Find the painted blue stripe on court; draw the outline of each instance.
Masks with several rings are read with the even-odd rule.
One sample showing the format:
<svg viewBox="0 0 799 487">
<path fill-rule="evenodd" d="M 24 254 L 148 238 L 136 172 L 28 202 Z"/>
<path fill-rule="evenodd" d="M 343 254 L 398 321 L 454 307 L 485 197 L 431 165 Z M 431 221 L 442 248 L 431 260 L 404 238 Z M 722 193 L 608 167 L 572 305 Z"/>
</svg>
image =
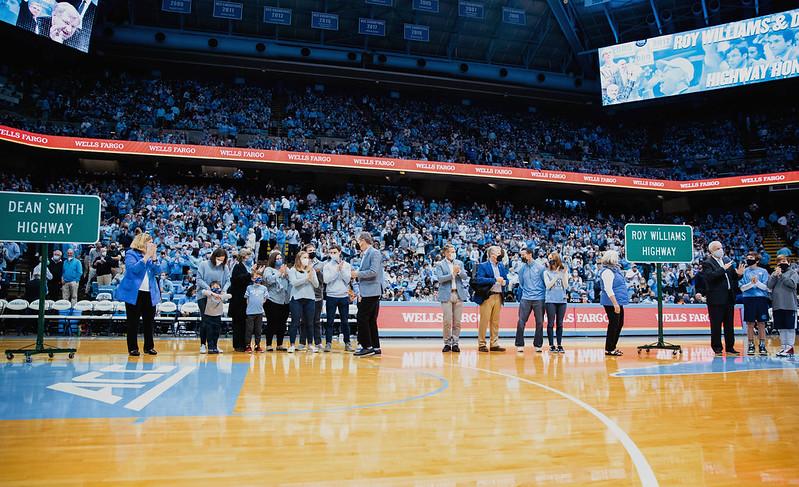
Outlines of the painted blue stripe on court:
<svg viewBox="0 0 799 487">
<path fill-rule="evenodd" d="M 441 393 L 449 388 L 449 382 L 445 377 L 430 373 L 417 371 L 416 374 L 430 377 L 440 381 L 439 387 L 434 390 L 416 395 L 380 402 L 352 405 L 340 406 L 329 408 L 307 409 L 261 412 L 236 413 L 234 416 L 255 417 L 317 413 L 331 413 L 363 409 L 375 408 L 393 406 L 427 398 Z M 380 368 L 386 370 L 385 366 Z"/>
<path fill-rule="evenodd" d="M 721 374 L 772 370 L 795 369 L 799 368 L 799 362 L 795 359 L 780 359 L 768 357 L 716 357 L 711 360 L 703 361 L 680 362 L 671 364 L 662 364 L 644 367 L 624 369 L 610 375 L 617 377 L 639 377 L 652 376 Z"/>
</svg>

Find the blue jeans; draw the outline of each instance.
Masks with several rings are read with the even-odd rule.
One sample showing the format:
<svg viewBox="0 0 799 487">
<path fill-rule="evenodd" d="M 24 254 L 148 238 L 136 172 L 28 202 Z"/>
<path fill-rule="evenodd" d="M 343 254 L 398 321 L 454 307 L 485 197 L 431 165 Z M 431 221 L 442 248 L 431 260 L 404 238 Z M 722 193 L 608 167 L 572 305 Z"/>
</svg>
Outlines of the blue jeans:
<svg viewBox="0 0 799 487">
<path fill-rule="evenodd" d="M 302 330 L 300 344 L 305 345 L 311 345 L 313 338 L 313 328 L 315 309 L 315 301 L 312 299 L 292 299 L 290 302 L 291 320 L 289 330 L 289 336 L 291 345 L 295 344 L 298 330 Z"/>
<path fill-rule="evenodd" d="M 339 298 L 333 297 L 326 297 L 326 304 L 327 321 L 325 329 L 325 339 L 328 344 L 332 343 L 333 333 L 334 330 L 333 325 L 337 310 L 341 321 L 341 332 L 344 336 L 344 343 L 350 344 L 350 333 L 348 321 L 349 307 L 349 297 L 343 297 Z"/>
<path fill-rule="evenodd" d="M 522 299 L 519 305 L 519 315 L 515 340 L 515 346 L 520 347 L 524 346 L 524 331 L 531 312 L 534 314 L 535 324 L 534 347 L 542 347 L 543 343 L 543 333 L 545 300 L 528 300 Z"/>
</svg>

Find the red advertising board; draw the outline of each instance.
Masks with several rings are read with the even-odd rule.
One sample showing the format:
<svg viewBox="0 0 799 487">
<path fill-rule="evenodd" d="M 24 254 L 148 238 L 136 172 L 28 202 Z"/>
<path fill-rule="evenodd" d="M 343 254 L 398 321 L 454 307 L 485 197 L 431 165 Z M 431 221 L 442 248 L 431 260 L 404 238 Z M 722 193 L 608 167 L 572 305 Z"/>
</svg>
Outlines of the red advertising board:
<svg viewBox="0 0 799 487">
<path fill-rule="evenodd" d="M 280 164 L 337 167 L 342 168 L 474 177 L 490 180 L 508 180 L 601 186 L 611 186 L 620 188 L 680 192 L 711 190 L 793 183 L 799 182 L 799 171 L 685 181 L 677 181 L 559 171 L 540 171 L 528 169 L 429 161 L 422 161 L 360 156 L 279 151 L 255 149 L 158 143 L 135 141 L 92 139 L 37 134 L 0 125 L 0 139 L 30 146 L 42 148 L 111 154 L 121 154 L 208 159 L 223 161 L 261 162 L 268 164 Z"/>
<path fill-rule="evenodd" d="M 441 336 L 442 311 L 439 303 L 406 303 L 382 302 L 378 322 L 381 334 L 387 336 Z M 709 334 L 709 321 L 706 305 L 664 305 L 664 334 L 669 335 L 692 334 Z M 569 304 L 564 321 L 564 335 L 604 335 L 607 325 L 607 318 L 603 307 L 597 304 Z M 630 305 L 625 308 L 625 323 L 623 333 L 629 335 L 652 335 L 658 333 L 657 305 Z M 514 335 L 518 318 L 518 304 L 510 303 L 502 307 L 500 319 L 500 333 L 504 335 Z M 479 318 L 479 309 L 475 304 L 469 303 L 464 306 L 462 325 L 462 336 L 476 336 Z M 742 317 L 740 306 L 735 313 L 736 328 L 741 329 Z M 527 324 L 526 331 L 529 335 L 536 329 L 532 315 Z"/>
</svg>

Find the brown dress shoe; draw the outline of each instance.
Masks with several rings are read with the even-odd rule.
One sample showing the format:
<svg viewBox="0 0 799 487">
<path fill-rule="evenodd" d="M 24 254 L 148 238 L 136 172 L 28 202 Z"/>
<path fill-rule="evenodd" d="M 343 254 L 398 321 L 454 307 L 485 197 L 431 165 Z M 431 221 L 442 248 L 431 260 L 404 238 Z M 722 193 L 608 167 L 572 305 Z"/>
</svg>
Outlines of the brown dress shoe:
<svg viewBox="0 0 799 487">
<path fill-rule="evenodd" d="M 486 346 L 482 346 L 478 348 L 479 352 L 489 352 L 488 348 Z"/>
<path fill-rule="evenodd" d="M 490 348 L 490 351 L 495 352 L 504 352 L 507 350 L 504 348 L 499 346 L 495 346 Z"/>
</svg>

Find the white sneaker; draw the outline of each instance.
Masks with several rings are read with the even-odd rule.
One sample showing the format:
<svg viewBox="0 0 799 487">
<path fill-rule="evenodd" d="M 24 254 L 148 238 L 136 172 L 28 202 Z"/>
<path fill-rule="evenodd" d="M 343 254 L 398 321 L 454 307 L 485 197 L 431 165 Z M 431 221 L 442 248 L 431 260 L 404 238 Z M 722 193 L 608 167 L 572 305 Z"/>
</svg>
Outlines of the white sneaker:
<svg viewBox="0 0 799 487">
<path fill-rule="evenodd" d="M 294 353 L 295 351 L 295 346 L 290 346 L 287 351 L 287 353 Z"/>
<path fill-rule="evenodd" d="M 206 354 L 207 352 L 207 346 L 205 344 L 201 344 L 200 349 L 200 354 Z"/>
<path fill-rule="evenodd" d="M 224 353 L 223 352 L 223 350 L 221 349 L 217 349 L 217 352 L 220 354 Z"/>
<path fill-rule="evenodd" d="M 517 353 L 524 353 L 524 348 L 522 347 L 517 347 Z"/>
<path fill-rule="evenodd" d="M 542 351 L 542 347 L 535 347 L 535 351 L 538 353 L 541 353 Z"/>
<path fill-rule="evenodd" d="M 274 350 L 274 348 L 270 346 L 271 347 L 267 347 L 266 350 L 268 352 L 273 352 Z"/>
<path fill-rule="evenodd" d="M 296 347 L 297 352 L 298 351 L 302 351 L 306 348 L 305 345 L 303 345 L 301 344 Z"/>
<path fill-rule="evenodd" d="M 320 352 L 320 348 L 316 346 L 314 346 L 310 348 L 313 353 L 318 353 Z"/>
</svg>

